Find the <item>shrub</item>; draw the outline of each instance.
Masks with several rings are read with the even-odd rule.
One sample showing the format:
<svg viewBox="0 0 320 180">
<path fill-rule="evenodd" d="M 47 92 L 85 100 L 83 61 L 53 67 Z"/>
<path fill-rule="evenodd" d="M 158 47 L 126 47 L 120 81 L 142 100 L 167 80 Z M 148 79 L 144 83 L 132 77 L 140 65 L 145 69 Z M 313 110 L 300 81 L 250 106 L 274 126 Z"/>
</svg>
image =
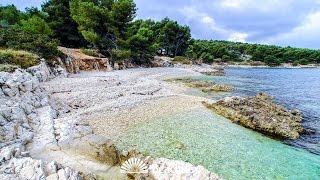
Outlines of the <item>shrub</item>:
<svg viewBox="0 0 320 180">
<path fill-rule="evenodd" d="M 264 60 L 267 65 L 270 66 L 277 66 L 281 65 L 281 60 L 276 58 L 275 56 L 269 55 L 267 56 L 266 56 Z"/>
<path fill-rule="evenodd" d="M 37 55 L 24 51 L 19 51 L 8 49 L 4 49 L 6 50 L 0 50 L 0 63 L 3 64 L 10 64 L 19 66 L 22 68 L 27 68 L 36 65 L 38 62 L 39 57 Z"/>
<path fill-rule="evenodd" d="M 112 59 L 112 60 L 116 62 L 118 61 L 122 61 L 127 60 L 129 59 L 131 55 L 131 51 L 129 50 L 125 50 L 113 49 L 112 51 L 111 49 Z"/>
<path fill-rule="evenodd" d="M 87 56 L 99 57 L 99 54 L 98 50 L 92 49 L 87 49 L 81 48 L 81 52 L 84 54 L 89 55 Z"/>
<path fill-rule="evenodd" d="M 292 66 L 298 66 L 299 65 L 298 61 L 294 61 L 292 64 Z"/>
<path fill-rule="evenodd" d="M 2 47 L 17 50 L 23 50 L 36 54 L 40 57 L 46 59 L 49 64 L 53 62 L 56 58 L 57 56 L 61 55 L 57 48 L 57 44 L 58 44 L 57 40 L 54 40 L 45 35 L 41 34 L 34 34 L 27 32 L 11 28 L 7 29 L 1 29 L 0 27 L 0 47 Z"/>
<path fill-rule="evenodd" d="M 306 65 L 310 63 L 309 62 L 307 59 L 300 59 L 298 62 L 298 64 L 302 65 Z"/>
</svg>

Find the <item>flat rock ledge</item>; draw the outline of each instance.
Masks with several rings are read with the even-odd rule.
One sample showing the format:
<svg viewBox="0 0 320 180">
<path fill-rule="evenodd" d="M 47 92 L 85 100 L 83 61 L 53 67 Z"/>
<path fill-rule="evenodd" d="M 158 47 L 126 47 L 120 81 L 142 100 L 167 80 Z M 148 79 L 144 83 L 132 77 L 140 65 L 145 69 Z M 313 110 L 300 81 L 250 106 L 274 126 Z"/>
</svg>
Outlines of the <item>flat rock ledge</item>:
<svg viewBox="0 0 320 180">
<path fill-rule="evenodd" d="M 202 92 L 208 93 L 209 92 L 230 92 L 235 90 L 236 89 L 232 86 L 227 84 L 216 84 L 215 82 L 209 81 L 203 81 L 191 79 L 187 78 L 188 79 L 176 79 L 172 81 L 180 82 L 189 87 L 194 88 L 198 88 L 202 90 Z"/>
<path fill-rule="evenodd" d="M 301 124 L 302 117 L 300 111 L 296 110 L 288 110 L 274 103 L 271 96 L 261 93 L 260 93 L 255 96 L 241 97 L 228 97 L 211 104 L 204 102 L 203 103 L 206 107 L 212 110 L 218 114 L 223 116 L 229 119 L 233 122 L 237 123 L 243 126 L 260 132 L 264 134 L 279 138 L 292 139 L 297 139 L 304 130 Z"/>
</svg>

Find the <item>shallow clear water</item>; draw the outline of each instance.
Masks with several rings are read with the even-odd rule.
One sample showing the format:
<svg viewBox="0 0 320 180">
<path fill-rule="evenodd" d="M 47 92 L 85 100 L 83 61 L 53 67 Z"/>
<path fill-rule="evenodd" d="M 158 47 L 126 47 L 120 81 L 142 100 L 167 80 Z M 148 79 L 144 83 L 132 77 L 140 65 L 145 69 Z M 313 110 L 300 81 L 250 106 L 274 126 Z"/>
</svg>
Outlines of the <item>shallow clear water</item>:
<svg viewBox="0 0 320 180">
<path fill-rule="evenodd" d="M 316 133 L 302 135 L 298 140 L 290 141 L 285 141 L 285 143 L 301 148 L 303 148 L 313 153 L 320 155 L 320 69 L 258 69 L 226 69 L 226 76 L 222 77 L 204 76 L 196 77 L 196 79 L 207 80 L 211 80 L 215 82 L 231 84 L 235 86 L 237 90 L 231 93 L 217 93 L 205 94 L 195 90 L 192 92 L 188 92 L 198 95 L 205 96 L 212 99 L 219 99 L 222 97 L 233 95 L 254 95 L 258 92 L 265 92 L 274 96 L 276 101 L 287 108 L 300 110 L 303 114 L 303 124 L 305 128 L 312 129 Z"/>
<path fill-rule="evenodd" d="M 152 120 L 146 123 L 139 124 L 130 128 L 126 135 L 117 142 L 117 146 L 121 149 L 135 148 L 144 153 L 159 157 L 163 157 L 187 161 L 195 165 L 202 165 L 209 170 L 218 174 L 225 179 L 320 179 L 320 156 L 316 154 L 308 152 L 308 144 L 312 144 L 313 151 L 316 151 L 319 142 L 317 138 L 318 134 L 309 135 L 297 141 L 287 142 L 298 146 L 296 147 L 287 145 L 279 141 L 274 140 L 255 132 L 232 123 L 228 120 L 222 117 L 217 115 L 206 109 L 203 108 L 188 112 L 182 112 L 173 116 L 161 117 Z M 279 103 L 291 108 L 296 108 L 310 114 L 305 114 L 306 124 L 316 128 L 319 122 L 312 122 L 312 119 L 319 120 L 319 115 L 317 111 L 320 102 L 313 99 L 317 96 L 312 93 L 319 91 L 319 83 L 320 71 L 312 70 L 315 74 L 301 70 L 245 69 L 227 69 L 227 77 L 218 77 L 202 76 L 197 78 L 222 82 L 227 82 L 236 86 L 238 90 L 232 94 L 243 95 L 251 95 L 261 91 L 274 95 Z M 200 95 L 215 99 L 231 94 L 203 94 L 198 91 L 190 91 L 196 95 Z M 316 140 L 312 143 L 304 139 L 313 139 L 309 136 L 315 136 Z M 305 83 L 309 80 L 305 77 L 308 77 L 315 82 Z M 304 78 L 300 78 L 298 74 L 303 74 Z M 283 85 L 286 81 L 291 85 Z M 294 78 L 290 81 L 285 78 Z M 185 145 L 181 150 L 181 144 Z"/>
</svg>

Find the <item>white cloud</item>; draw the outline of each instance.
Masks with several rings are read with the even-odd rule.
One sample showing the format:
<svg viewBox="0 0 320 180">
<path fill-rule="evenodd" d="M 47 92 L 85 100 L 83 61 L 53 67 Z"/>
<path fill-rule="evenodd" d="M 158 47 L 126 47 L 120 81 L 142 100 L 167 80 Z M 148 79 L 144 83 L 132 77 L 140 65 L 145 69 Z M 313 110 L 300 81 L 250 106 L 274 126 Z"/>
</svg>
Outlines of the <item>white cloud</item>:
<svg viewBox="0 0 320 180">
<path fill-rule="evenodd" d="M 246 38 L 247 39 L 249 35 L 246 33 L 242 33 L 236 32 L 234 33 L 233 33 L 229 36 L 228 41 L 241 42 L 246 42 Z"/>
<path fill-rule="evenodd" d="M 242 11 L 248 10 L 252 10 L 256 11 L 267 12 L 278 11 L 279 9 L 288 8 L 289 5 L 291 4 L 292 0 L 265 0 L 261 1 L 257 0 L 220 0 L 219 3 L 220 7 L 225 9 L 236 10 L 244 10 Z"/>
<path fill-rule="evenodd" d="M 282 33 L 270 38 L 270 39 L 266 41 L 271 44 L 275 43 L 283 45 L 293 45 L 301 47 L 309 47 L 313 44 L 317 44 L 318 40 L 320 39 L 320 35 L 319 31 L 320 27 L 320 11 L 315 11 L 317 12 L 313 12 L 306 16 L 304 20 L 301 24 L 294 28 L 289 32 Z"/>
<path fill-rule="evenodd" d="M 237 9 L 242 8 L 249 5 L 250 4 L 250 0 L 223 0 L 220 2 L 220 6 L 224 8 L 228 8 Z"/>
<path fill-rule="evenodd" d="M 200 22 L 204 25 L 208 27 L 214 31 L 220 33 L 225 33 L 226 31 L 226 30 L 218 26 L 215 21 L 214 18 L 205 13 L 201 12 L 200 12 L 194 8 L 189 6 L 182 7 L 184 8 L 179 11 L 186 17 L 187 21 L 191 21 L 196 20 Z"/>
<path fill-rule="evenodd" d="M 180 11 L 185 17 L 187 21 L 194 21 L 199 22 L 206 27 L 203 28 L 208 28 L 220 36 L 231 41 L 234 41 L 245 42 L 249 35 L 245 33 L 239 32 L 219 26 L 216 22 L 214 18 L 203 12 L 198 11 L 198 10 L 193 7 L 189 6 L 184 6 Z"/>
</svg>

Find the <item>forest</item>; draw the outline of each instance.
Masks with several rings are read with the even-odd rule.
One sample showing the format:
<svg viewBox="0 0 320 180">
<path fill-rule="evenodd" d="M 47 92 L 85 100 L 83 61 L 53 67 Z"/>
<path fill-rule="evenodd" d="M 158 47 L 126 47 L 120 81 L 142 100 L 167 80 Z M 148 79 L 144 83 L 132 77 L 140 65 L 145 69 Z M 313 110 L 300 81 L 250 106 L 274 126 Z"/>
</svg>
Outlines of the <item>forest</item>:
<svg viewBox="0 0 320 180">
<path fill-rule="evenodd" d="M 27 53 L 32 53 L 38 57 L 45 58 L 49 64 L 54 64 L 56 56 L 64 56 L 58 51 L 57 46 L 61 46 L 73 48 L 81 48 L 83 52 L 90 55 L 99 54 L 109 58 L 114 62 L 119 61 L 130 61 L 138 65 L 147 63 L 156 55 L 175 57 L 179 57 L 190 61 L 201 60 L 205 63 L 224 62 L 234 61 L 239 62 L 247 60 L 254 61 L 261 61 L 271 66 L 277 66 L 283 63 L 292 63 L 294 66 L 299 64 L 304 65 L 312 63 L 320 63 L 320 50 L 316 50 L 255 44 L 209 40 L 198 40 L 192 39 L 190 27 L 178 24 L 179 23 L 166 17 L 160 21 L 136 19 L 137 8 L 134 0 L 48 0 L 43 3 L 40 9 L 32 7 L 20 12 L 14 5 L 0 6 L 0 64 L 13 63 L 14 57 L 22 57 L 20 51 L 20 55 L 10 53 L 5 49 L 24 51 Z M 22 59 L 16 64 L 22 67 L 31 66 L 33 63 L 24 63 Z M 35 57 L 30 55 L 25 57 Z"/>
</svg>

